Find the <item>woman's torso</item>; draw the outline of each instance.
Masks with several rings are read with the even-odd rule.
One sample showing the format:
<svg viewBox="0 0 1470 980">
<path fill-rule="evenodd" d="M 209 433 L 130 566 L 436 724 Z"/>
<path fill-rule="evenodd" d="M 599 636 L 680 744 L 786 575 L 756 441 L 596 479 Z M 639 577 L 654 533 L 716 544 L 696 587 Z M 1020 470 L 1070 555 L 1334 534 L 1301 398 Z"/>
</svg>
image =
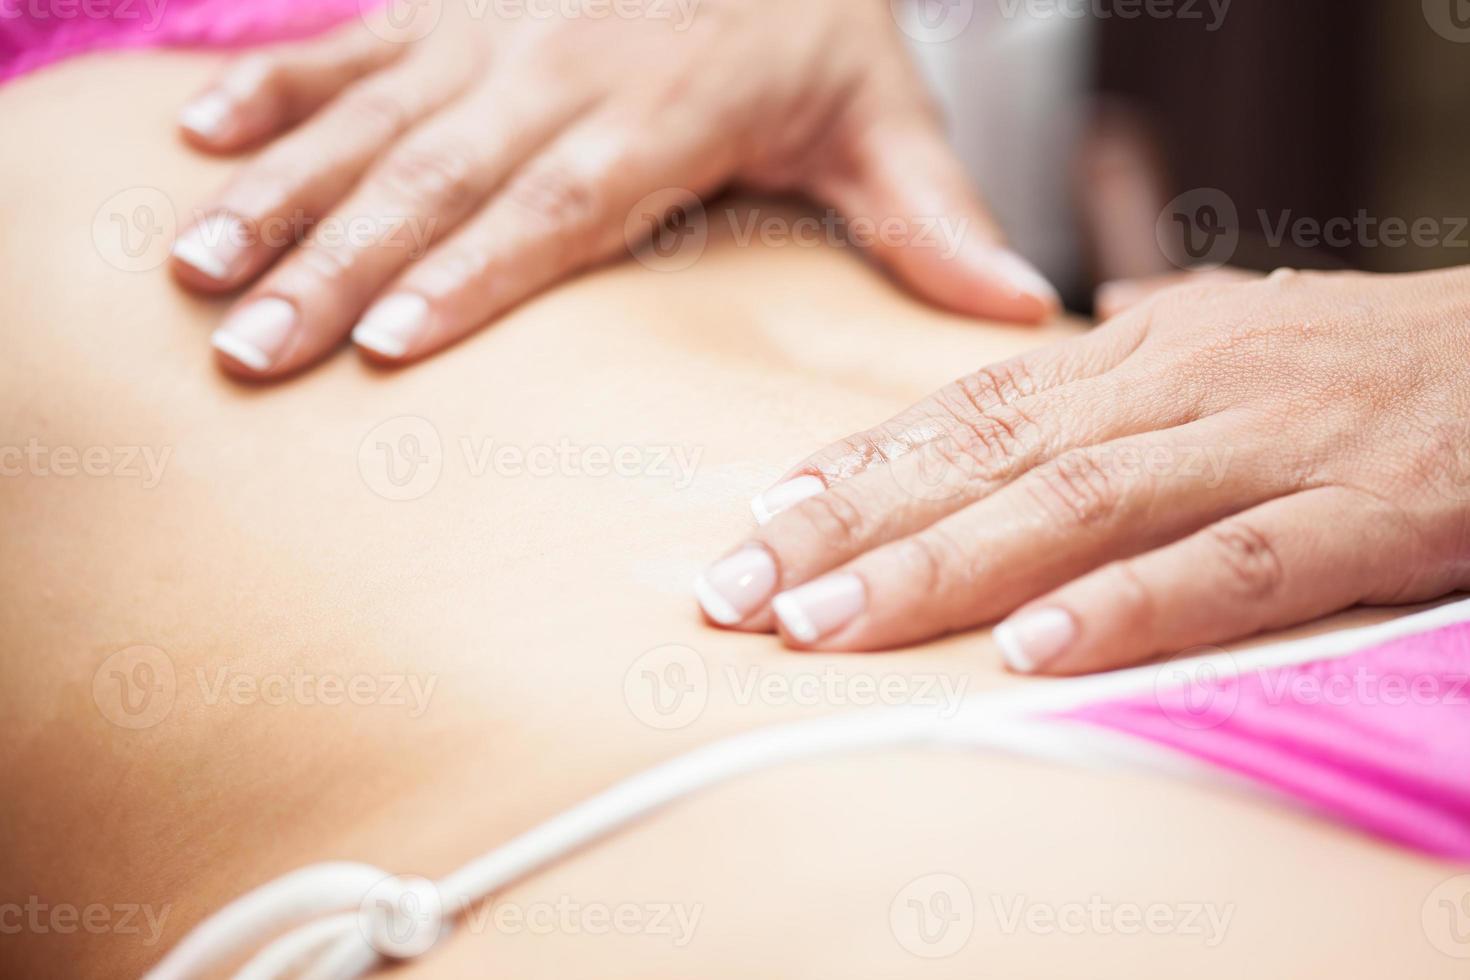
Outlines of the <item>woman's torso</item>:
<svg viewBox="0 0 1470 980">
<path fill-rule="evenodd" d="M 402 872 L 439 873 L 639 768 L 732 731 L 857 705 L 878 680 L 909 701 L 1009 684 L 980 633 L 884 658 L 796 657 L 769 639 L 706 630 L 686 593 L 693 571 L 745 530 L 748 498 L 804 452 L 889 414 L 965 368 L 1038 344 L 1042 335 L 977 326 L 916 307 L 849 252 L 733 246 L 724 208 L 712 208 L 712 246 L 677 276 L 627 262 L 550 294 L 445 355 L 406 372 L 378 373 L 347 353 L 292 383 L 258 390 L 227 382 L 211 365 L 206 336 L 223 308 L 176 292 L 160 268 L 172 227 L 234 164 L 189 156 L 171 138 L 174 107 L 209 74 L 210 57 L 117 54 L 73 61 L 0 89 L 10 151 L 0 161 L 0 254 L 10 285 L 0 296 L 7 354 L 0 368 L 6 455 L 0 561 L 6 749 L 0 750 L 2 903 L 110 909 L 108 928 L 65 930 L 49 917 L 9 938 L 3 971 L 20 975 L 133 975 L 197 920 L 242 890 L 315 859 L 356 858 Z M 419 968 L 427 975 L 896 975 L 1137 975 L 1169 962 L 1221 977 L 1280 963 L 1280 975 L 1453 976 L 1456 965 L 1424 937 L 1420 911 L 1449 870 L 1288 811 L 1160 779 L 1080 772 L 974 757 L 891 755 L 761 775 L 658 818 L 515 891 L 507 901 L 699 906 L 699 931 L 681 948 L 649 928 L 632 935 L 496 929 L 462 937 Z M 1230 930 L 1211 948 L 1197 935 L 1003 928 L 1015 907 L 1069 908 L 1095 894 L 1121 905 L 1232 908 Z M 983 925 L 958 957 L 929 961 L 890 929 L 889 912 L 909 882 L 941 871 L 967 882 Z M 690 648 L 708 678 L 692 687 L 667 673 L 670 646 Z"/>
</svg>

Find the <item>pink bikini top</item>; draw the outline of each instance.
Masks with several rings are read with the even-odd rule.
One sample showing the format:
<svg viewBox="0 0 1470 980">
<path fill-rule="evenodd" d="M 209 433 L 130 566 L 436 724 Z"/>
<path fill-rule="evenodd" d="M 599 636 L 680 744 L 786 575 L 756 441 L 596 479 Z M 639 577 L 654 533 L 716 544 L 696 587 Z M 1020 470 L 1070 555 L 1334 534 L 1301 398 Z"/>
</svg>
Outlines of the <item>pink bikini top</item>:
<svg viewBox="0 0 1470 980">
<path fill-rule="evenodd" d="M 237 47 L 308 36 L 377 8 L 384 0 L 0 0 L 0 83 L 70 57 L 94 51 L 164 47 Z"/>
</svg>

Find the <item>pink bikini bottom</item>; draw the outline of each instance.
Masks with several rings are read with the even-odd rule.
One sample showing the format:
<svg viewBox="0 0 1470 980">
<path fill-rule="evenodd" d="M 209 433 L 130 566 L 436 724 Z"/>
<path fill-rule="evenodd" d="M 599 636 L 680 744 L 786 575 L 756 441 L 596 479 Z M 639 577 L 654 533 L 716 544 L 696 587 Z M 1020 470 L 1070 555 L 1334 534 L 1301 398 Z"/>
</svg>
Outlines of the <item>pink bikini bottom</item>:
<svg viewBox="0 0 1470 980">
<path fill-rule="evenodd" d="M 1383 625 L 1234 654 L 1225 653 L 1103 675 L 969 696 L 950 717 L 917 706 L 853 713 L 760 730 L 715 743 L 625 780 L 432 882 L 349 860 L 314 864 L 251 890 L 197 926 L 149 974 L 147 980 L 193 980 L 252 950 L 251 977 L 278 978 L 307 962 L 323 976 L 359 977 L 430 950 L 449 934 L 458 913 L 656 810 L 748 772 L 844 752 L 908 746 L 1003 752 L 1091 767 L 1118 766 L 1226 781 L 1232 788 L 1299 805 L 1397 844 L 1452 861 L 1470 862 L 1470 605 L 1462 602 Z"/>
<path fill-rule="evenodd" d="M 1470 622 L 1455 622 L 1372 645 L 1346 656 L 1227 676 L 1206 669 L 1190 678 L 1190 683 L 1117 699 L 1104 700 L 1065 712 L 1060 716 L 1145 740 L 1236 775 L 1343 823 L 1430 854 L 1470 863 Z"/>
<path fill-rule="evenodd" d="M 0 0 L 0 83 L 70 57 L 94 51 L 162 47 L 237 47 L 305 37 L 380 7 L 384 0 Z"/>
</svg>

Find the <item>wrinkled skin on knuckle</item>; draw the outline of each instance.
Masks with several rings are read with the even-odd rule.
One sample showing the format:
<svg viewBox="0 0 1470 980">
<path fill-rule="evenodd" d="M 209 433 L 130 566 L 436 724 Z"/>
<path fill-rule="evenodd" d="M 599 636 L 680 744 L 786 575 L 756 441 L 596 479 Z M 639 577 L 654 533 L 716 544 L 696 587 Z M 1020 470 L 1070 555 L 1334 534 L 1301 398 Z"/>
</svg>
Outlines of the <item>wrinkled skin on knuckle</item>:
<svg viewBox="0 0 1470 980">
<path fill-rule="evenodd" d="M 1217 557 L 1222 566 L 1224 582 L 1239 596 L 1250 601 L 1263 603 L 1273 599 L 1281 592 L 1285 584 L 1285 571 L 1276 549 L 1270 538 L 1258 530 L 1245 518 L 1232 518 L 1208 529 L 1207 533 L 1214 546 Z"/>
<path fill-rule="evenodd" d="M 945 634 L 973 626 L 975 603 L 964 601 L 981 575 L 980 562 L 974 548 L 968 548 L 940 526 L 934 526 L 920 533 L 900 540 L 885 552 L 885 557 L 895 562 L 918 605 L 935 607 L 929 611 Z"/>
<path fill-rule="evenodd" d="M 288 295 L 302 296 L 314 293 L 345 293 L 350 289 L 349 272 L 351 265 L 350 255 L 346 249 L 315 245 L 296 251 L 288 263 L 281 266 L 273 279 L 274 288 Z"/>
<path fill-rule="evenodd" d="M 943 424 L 936 418 L 921 418 L 911 417 L 890 420 L 877 427 L 851 435 L 838 444 L 832 453 L 821 458 L 819 468 L 830 484 L 877 465 L 888 465 L 921 447 L 937 437 L 944 431 Z"/>
<path fill-rule="evenodd" d="M 800 526 L 805 533 L 803 537 L 820 543 L 835 552 L 848 553 L 857 550 L 867 538 L 871 521 L 865 510 L 864 503 L 842 485 L 805 501 L 779 517 L 771 529 L 770 540 L 792 526 Z"/>
<path fill-rule="evenodd" d="M 1009 428 L 987 417 L 961 421 L 951 424 L 944 435 L 926 444 L 923 450 L 931 467 L 943 468 L 961 476 L 964 485 L 1003 482 L 1015 471 L 1021 456 L 1020 446 Z"/>
<path fill-rule="evenodd" d="M 1104 568 L 1101 574 L 1105 584 L 1105 593 L 1110 596 L 1113 607 L 1118 611 L 1124 633 L 1136 637 L 1153 636 L 1158 614 L 1158 599 L 1152 587 L 1147 584 L 1139 574 L 1135 560 L 1120 560 L 1112 563 Z M 1141 655 L 1149 655 L 1159 651 L 1151 649 L 1134 651 Z"/>
<path fill-rule="evenodd" d="M 409 210 L 410 215 L 426 218 L 445 212 L 456 215 L 465 213 L 479 196 L 477 175 L 482 165 L 476 154 L 461 140 L 440 138 L 432 144 L 414 142 L 393 150 L 378 168 L 375 178 L 395 200 L 401 201 Z"/>
<path fill-rule="evenodd" d="M 1043 514 L 1062 526 L 1084 529 L 1109 524 L 1120 509 L 1122 498 L 1120 479 L 1095 453 L 1084 450 L 1073 450 L 1040 467 L 1023 482 Z"/>
<path fill-rule="evenodd" d="M 1034 396 L 1039 391 L 1039 386 L 1025 363 L 1018 358 L 987 366 L 957 380 L 953 385 L 966 401 L 980 410 L 990 406 L 1011 404 L 1023 398 Z"/>
<path fill-rule="evenodd" d="M 365 131 L 392 134 L 401 132 L 409 122 L 410 113 L 403 97 L 385 84 L 374 78 L 355 84 L 346 91 L 340 99 L 338 110 L 341 124 L 351 131 Z"/>
<path fill-rule="evenodd" d="M 590 251 L 588 239 L 596 232 L 598 219 L 602 211 L 602 194 L 584 168 L 567 155 L 539 161 L 513 179 L 504 193 L 504 203 L 524 226 L 559 243 L 561 253 L 573 264 Z"/>
</svg>

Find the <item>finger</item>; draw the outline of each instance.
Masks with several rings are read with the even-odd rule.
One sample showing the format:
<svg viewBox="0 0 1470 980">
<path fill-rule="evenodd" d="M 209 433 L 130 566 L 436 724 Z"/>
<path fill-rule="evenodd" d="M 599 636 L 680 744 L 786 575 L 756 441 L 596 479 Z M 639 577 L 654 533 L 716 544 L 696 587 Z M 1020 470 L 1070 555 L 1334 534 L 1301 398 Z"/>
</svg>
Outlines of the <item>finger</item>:
<svg viewBox="0 0 1470 980">
<path fill-rule="evenodd" d="M 197 147 L 213 152 L 234 153 L 274 136 L 315 112 L 351 83 L 399 58 L 407 48 L 379 37 L 359 22 L 324 37 L 254 52 L 235 61 L 203 91 L 190 100 L 180 112 L 179 122 L 183 135 Z"/>
<path fill-rule="evenodd" d="M 846 216 L 855 239 L 870 244 L 872 255 L 918 295 L 945 308 L 974 317 L 1028 324 L 1041 323 L 1055 316 L 1062 307 L 1055 289 L 1031 263 L 1004 246 L 1002 235 L 980 201 L 937 123 L 921 113 L 893 113 L 862 135 L 853 172 L 840 178 L 824 178 L 816 188 L 818 196 L 830 201 Z"/>
<path fill-rule="evenodd" d="M 416 360 L 450 345 L 545 288 L 626 248 L 623 219 L 650 189 L 681 184 L 700 194 L 716 186 L 729 165 L 708 159 L 706 143 L 714 138 L 707 127 L 668 125 L 648 113 L 604 109 L 564 132 L 509 179 L 484 209 L 423 260 L 413 265 L 366 314 L 353 333 L 354 341 L 377 357 L 398 361 Z M 392 344 L 379 342 L 386 334 Z"/>
<path fill-rule="evenodd" d="M 1215 643 L 1304 622 L 1376 596 L 1382 580 L 1383 554 L 1414 546 L 1401 535 L 1401 524 L 1380 501 L 1354 491 L 1336 487 L 1315 489 L 1274 500 L 1213 525 L 1175 544 L 1102 568 L 1026 606 L 998 628 L 995 637 L 1015 670 L 1063 675 L 1085 673 L 1132 664 L 1197 645 Z"/>
<path fill-rule="evenodd" d="M 470 78 L 471 59 L 437 56 L 433 64 L 412 53 L 399 62 L 352 85 L 318 115 L 268 148 L 259 158 L 247 165 L 174 245 L 172 268 L 177 278 L 189 287 L 212 292 L 230 291 L 252 280 L 281 254 L 304 238 L 304 229 L 339 201 L 354 185 L 371 162 L 404 131 L 455 96 Z"/>
<path fill-rule="evenodd" d="M 777 596 L 773 603 L 783 635 L 797 648 L 832 650 L 887 649 L 992 622 L 1027 601 L 1105 563 L 1172 540 L 1279 493 L 1290 477 L 1271 457 L 1280 454 L 1267 439 L 1255 440 L 1253 450 L 1231 453 L 1229 440 L 1241 438 L 1239 421 L 1221 416 L 1070 451 L 1034 468 L 991 496 L 886 546 L 864 553 L 837 571 Z M 824 598 L 839 592 L 851 598 L 849 607 Z"/>
<path fill-rule="evenodd" d="M 1140 279 L 1115 280 L 1099 286 L 1095 299 L 1097 318 L 1104 322 L 1167 290 L 1178 286 L 1193 285 L 1226 284 L 1251 281 L 1261 277 L 1257 273 L 1226 267 L 1211 270 L 1180 272 L 1163 276 Z"/>
<path fill-rule="evenodd" d="M 250 377 L 277 377 L 296 371 L 339 346 L 374 298 L 412 262 L 471 215 L 521 160 L 535 152 L 580 107 L 569 99 L 552 99 L 491 84 L 420 125 L 371 169 L 358 188 L 314 228 L 302 247 L 292 252 L 246 296 L 212 339 L 229 369 Z M 388 357 L 400 349 L 388 323 L 361 340 Z M 260 330 L 260 309 L 283 323 Z"/>
<path fill-rule="evenodd" d="M 967 410 L 953 416 L 949 433 L 886 466 L 873 469 L 783 512 L 753 536 L 753 546 L 715 564 L 705 572 L 698 589 L 705 610 L 716 624 L 754 630 L 767 629 L 772 622 L 766 604 L 776 592 L 791 590 L 870 551 L 920 532 L 994 493 L 1031 470 L 1081 447 L 1095 446 L 1137 433 L 1156 431 L 1186 420 L 1174 416 L 1169 401 L 1128 393 L 1121 379 L 1111 374 L 1074 383 L 982 413 Z M 765 575 L 751 575 L 760 557 L 768 564 Z"/>
<path fill-rule="evenodd" d="M 874 428 L 859 432 L 822 449 L 787 472 L 776 484 L 755 498 L 750 505 L 758 524 L 767 524 L 780 512 L 877 466 L 888 464 L 936 438 L 942 428 L 937 421 L 968 412 L 986 413 L 1068 383 L 1095 377 L 1119 366 L 1136 350 L 1147 329 L 1145 320 L 1121 320 L 1078 337 L 992 365 L 966 376 Z"/>
</svg>

